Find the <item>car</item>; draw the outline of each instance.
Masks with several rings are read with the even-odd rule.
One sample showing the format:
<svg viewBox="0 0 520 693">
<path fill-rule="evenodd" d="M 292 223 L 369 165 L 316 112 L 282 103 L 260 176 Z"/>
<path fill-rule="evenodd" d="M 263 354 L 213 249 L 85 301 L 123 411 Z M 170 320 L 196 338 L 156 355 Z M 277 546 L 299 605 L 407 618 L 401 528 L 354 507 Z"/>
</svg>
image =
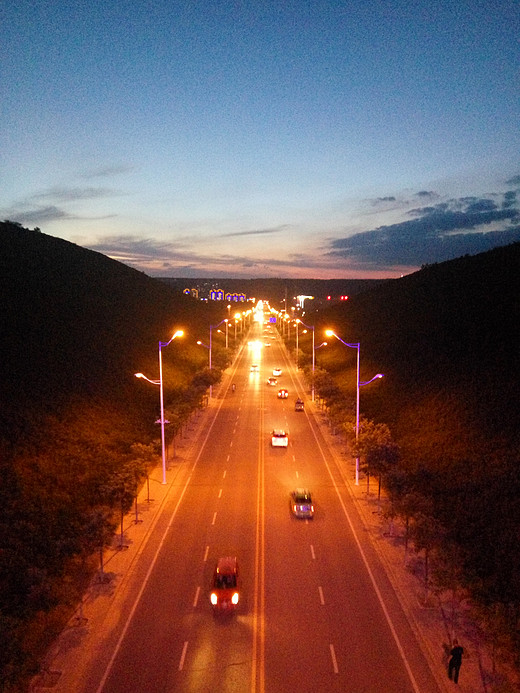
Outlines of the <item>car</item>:
<svg viewBox="0 0 520 693">
<path fill-rule="evenodd" d="M 304 411 L 304 403 L 302 399 L 298 398 L 295 402 L 295 411 Z"/>
<path fill-rule="evenodd" d="M 264 341 L 264 346 L 266 347 L 270 347 L 271 345 L 271 343 L 267 341 L 265 343 Z"/>
<path fill-rule="evenodd" d="M 271 434 L 271 443 L 272 447 L 288 447 L 288 435 L 286 431 L 282 429 L 274 429 Z"/>
<path fill-rule="evenodd" d="M 216 565 L 212 580 L 210 596 L 210 601 L 215 612 L 229 612 L 234 610 L 238 605 L 240 597 L 239 586 L 238 562 L 236 557 L 228 556 L 219 558 Z"/>
<path fill-rule="evenodd" d="M 273 371 L 273 376 L 279 377 L 282 373 L 282 369 L 278 368 L 274 368 Z"/>
<path fill-rule="evenodd" d="M 266 382 L 267 384 L 271 386 L 275 386 L 277 383 L 277 379 L 273 377 L 269 377 Z"/>
<path fill-rule="evenodd" d="M 296 517 L 301 518 L 312 519 L 314 515 L 314 507 L 310 491 L 303 488 L 297 488 L 290 494 L 290 505 L 291 511 Z"/>
<path fill-rule="evenodd" d="M 287 399 L 289 395 L 288 390 L 287 390 L 283 388 L 278 391 L 278 395 L 277 395 L 279 399 Z"/>
<path fill-rule="evenodd" d="M 250 370 L 252 372 L 257 372 L 259 371 L 259 367 L 258 364 L 252 364 Z"/>
</svg>

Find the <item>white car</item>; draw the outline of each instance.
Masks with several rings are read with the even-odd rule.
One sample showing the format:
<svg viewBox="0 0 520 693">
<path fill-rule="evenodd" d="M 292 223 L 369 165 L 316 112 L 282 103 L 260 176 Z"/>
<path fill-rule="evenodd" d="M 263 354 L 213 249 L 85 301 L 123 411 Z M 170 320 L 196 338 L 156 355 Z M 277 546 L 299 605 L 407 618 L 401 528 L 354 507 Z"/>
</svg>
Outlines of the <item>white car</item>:
<svg viewBox="0 0 520 693">
<path fill-rule="evenodd" d="M 281 375 L 282 373 L 282 369 L 278 368 L 274 368 L 273 371 L 273 376 L 277 377 Z"/>
<path fill-rule="evenodd" d="M 283 447 L 288 448 L 288 435 L 286 431 L 282 429 L 273 429 L 271 436 L 271 443 L 272 447 Z"/>
</svg>

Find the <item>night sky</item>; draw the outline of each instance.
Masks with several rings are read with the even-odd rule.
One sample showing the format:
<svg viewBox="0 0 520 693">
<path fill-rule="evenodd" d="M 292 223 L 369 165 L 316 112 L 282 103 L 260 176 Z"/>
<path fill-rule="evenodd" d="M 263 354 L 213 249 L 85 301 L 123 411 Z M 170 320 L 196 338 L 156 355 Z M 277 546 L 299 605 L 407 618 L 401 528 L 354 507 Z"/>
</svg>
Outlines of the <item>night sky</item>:
<svg viewBox="0 0 520 693">
<path fill-rule="evenodd" d="M 99 251 L 154 276 L 201 277 L 208 276 L 350 278 L 396 277 L 432 263 L 520 240 L 520 3 L 516 0 L 348 0 L 274 1 L 83 0 L 15 0 L 3 2 L 0 11 L 0 217 Z"/>
</svg>

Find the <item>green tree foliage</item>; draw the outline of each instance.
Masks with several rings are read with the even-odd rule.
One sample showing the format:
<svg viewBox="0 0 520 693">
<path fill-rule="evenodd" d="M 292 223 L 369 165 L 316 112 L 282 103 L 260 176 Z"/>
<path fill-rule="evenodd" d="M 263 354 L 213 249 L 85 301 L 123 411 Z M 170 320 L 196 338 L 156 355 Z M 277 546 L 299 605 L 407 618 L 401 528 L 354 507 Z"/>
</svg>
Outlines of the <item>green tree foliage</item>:
<svg viewBox="0 0 520 693">
<path fill-rule="evenodd" d="M 319 369 L 321 370 L 316 371 L 314 381 L 316 390 L 319 395 L 325 402 L 326 406 L 330 407 L 333 403 L 343 399 L 344 395 L 332 376 L 327 371 Z"/>
<path fill-rule="evenodd" d="M 354 441 L 352 445 L 353 454 L 358 457 L 363 458 L 365 465 L 364 469 L 368 479 L 370 474 L 375 474 L 378 478 L 378 496 L 380 496 L 382 477 L 388 473 L 391 468 L 397 465 L 399 458 L 399 448 L 393 440 L 389 429 L 386 424 L 378 424 L 364 419 L 360 424 L 358 441 Z"/>
</svg>

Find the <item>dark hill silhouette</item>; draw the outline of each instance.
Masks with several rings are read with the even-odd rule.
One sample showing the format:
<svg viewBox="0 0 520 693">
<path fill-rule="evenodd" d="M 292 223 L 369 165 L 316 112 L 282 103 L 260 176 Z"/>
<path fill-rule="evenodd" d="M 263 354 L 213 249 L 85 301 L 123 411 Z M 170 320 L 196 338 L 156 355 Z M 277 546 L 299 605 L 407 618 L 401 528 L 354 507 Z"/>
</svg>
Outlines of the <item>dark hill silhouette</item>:
<svg viewBox="0 0 520 693">
<path fill-rule="evenodd" d="M 418 455 L 424 440 L 417 430 L 440 427 L 434 420 L 442 410 L 444 434 L 439 429 L 436 436 L 438 455 L 449 455 L 455 444 L 453 437 L 460 424 L 473 435 L 475 444 L 485 442 L 486 455 L 494 456 L 518 450 L 520 423 L 519 391 L 520 381 L 520 243 L 430 266 L 410 275 L 384 284 L 352 298 L 347 305 L 337 305 L 322 318 L 336 324 L 338 333 L 351 342 L 360 342 L 362 346 L 362 372 L 368 377 L 381 370 L 388 376 L 383 386 L 363 393 L 363 401 L 371 412 L 394 427 L 395 434 Z M 330 354 L 341 355 L 338 343 Z"/>
<path fill-rule="evenodd" d="M 0 381 L 0 396 L 2 403 L 0 435 L 12 432 L 13 422 L 30 419 L 29 413 L 56 413 L 69 406 L 70 398 L 115 399 L 121 403 L 135 392 L 134 371 L 147 369 L 156 378 L 158 339 L 167 340 L 177 326 L 193 326 L 191 339 L 209 324 L 210 308 L 123 264 L 63 240 L 7 222 L 0 223 L 0 274 L 2 305 L 2 329 L 0 335 L 0 351 L 2 355 L 2 377 Z"/>
</svg>

